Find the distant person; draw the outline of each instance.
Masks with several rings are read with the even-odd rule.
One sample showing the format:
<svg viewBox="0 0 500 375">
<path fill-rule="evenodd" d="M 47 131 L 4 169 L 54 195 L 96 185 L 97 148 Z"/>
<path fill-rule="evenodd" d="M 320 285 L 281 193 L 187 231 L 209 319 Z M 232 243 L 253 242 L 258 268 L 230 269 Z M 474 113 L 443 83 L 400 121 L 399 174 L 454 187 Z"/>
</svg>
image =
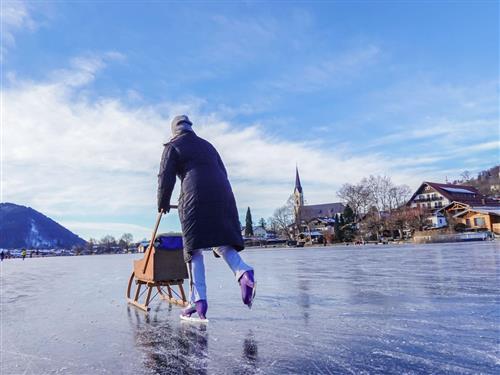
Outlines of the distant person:
<svg viewBox="0 0 500 375">
<path fill-rule="evenodd" d="M 29 257 L 32 258 L 33 256 L 34 251 L 31 251 Z"/>
<path fill-rule="evenodd" d="M 25 260 L 26 254 L 27 254 L 26 249 L 23 249 L 21 253 L 22 259 L 23 260 Z"/>
<path fill-rule="evenodd" d="M 174 118 L 171 124 L 172 138 L 164 147 L 158 178 L 158 211 L 169 212 L 171 195 L 176 181 L 176 175 L 181 181 L 181 191 L 178 210 L 183 234 L 185 260 L 188 264 L 191 285 L 190 294 L 191 306 L 183 310 L 181 318 L 190 320 L 192 314 L 196 312 L 201 320 L 205 320 L 208 308 L 203 254 L 203 250 L 212 248 L 216 257 L 222 257 L 231 269 L 240 285 L 243 303 L 250 308 L 255 294 L 254 270 L 242 260 L 238 252 L 244 249 L 236 203 L 224 165 L 216 149 L 207 141 L 197 136 L 192 129 L 192 123 L 187 116 L 181 115 Z"/>
<path fill-rule="evenodd" d="M 2 250 L 0 254 L 0 258 L 2 262 L 3 261 L 5 257 L 5 254 L 3 250 Z"/>
</svg>

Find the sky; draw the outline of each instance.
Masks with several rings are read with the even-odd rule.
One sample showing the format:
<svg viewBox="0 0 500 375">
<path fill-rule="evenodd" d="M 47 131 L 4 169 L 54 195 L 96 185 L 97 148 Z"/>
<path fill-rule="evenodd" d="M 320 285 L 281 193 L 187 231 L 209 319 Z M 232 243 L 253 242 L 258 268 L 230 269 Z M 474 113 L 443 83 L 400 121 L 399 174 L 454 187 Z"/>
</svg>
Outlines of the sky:
<svg viewBox="0 0 500 375">
<path fill-rule="evenodd" d="M 458 178 L 465 169 L 475 173 L 499 163 L 499 5 L 497 1 L 396 2 L 390 1 L 245 2 L 77 1 L 3 1 L 1 5 L 1 201 L 34 207 L 86 239 L 130 232 L 138 240 L 149 237 L 156 217 L 157 174 L 164 143 L 170 140 L 170 121 L 176 114 L 188 114 L 196 132 L 216 146 L 227 168 L 242 221 L 249 205 L 255 222 L 262 217 L 267 219 L 293 193 L 296 165 L 299 169 L 307 205 L 340 201 L 335 192 L 345 183 L 355 183 L 370 175 L 389 175 L 395 183 L 417 188 L 422 181 L 442 182 Z M 180 230 L 179 219 L 174 212 L 164 218 L 160 231 Z"/>
</svg>

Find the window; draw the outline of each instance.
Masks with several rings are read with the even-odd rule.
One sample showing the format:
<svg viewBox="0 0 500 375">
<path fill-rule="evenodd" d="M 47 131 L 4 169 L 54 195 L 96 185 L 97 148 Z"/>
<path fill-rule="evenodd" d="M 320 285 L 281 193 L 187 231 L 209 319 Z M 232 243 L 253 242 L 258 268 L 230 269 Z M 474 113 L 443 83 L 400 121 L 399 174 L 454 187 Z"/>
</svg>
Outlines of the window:
<svg viewBox="0 0 500 375">
<path fill-rule="evenodd" d="M 466 219 L 466 226 L 470 227 L 470 219 Z"/>
<path fill-rule="evenodd" d="M 474 218 L 474 226 L 479 227 L 484 227 L 485 225 L 485 219 L 482 217 L 476 217 L 478 218 Z"/>
</svg>

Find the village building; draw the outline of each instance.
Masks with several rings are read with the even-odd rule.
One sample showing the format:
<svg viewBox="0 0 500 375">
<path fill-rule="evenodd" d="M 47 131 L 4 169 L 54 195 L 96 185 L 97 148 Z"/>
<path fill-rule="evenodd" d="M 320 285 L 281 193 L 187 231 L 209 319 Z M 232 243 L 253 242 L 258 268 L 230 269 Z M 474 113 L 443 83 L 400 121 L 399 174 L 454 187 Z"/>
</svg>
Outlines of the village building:
<svg viewBox="0 0 500 375">
<path fill-rule="evenodd" d="M 137 252 L 140 253 L 145 253 L 150 243 L 150 241 L 148 240 L 143 240 L 137 244 Z"/>
<path fill-rule="evenodd" d="M 253 234 L 252 238 L 255 238 L 264 239 L 268 237 L 268 231 L 264 228 L 261 226 L 254 226 L 253 229 Z M 242 226 L 241 230 L 242 236 L 245 237 L 246 237 L 245 230 L 246 232 L 246 228 Z"/>
<path fill-rule="evenodd" d="M 466 228 L 477 231 L 486 230 L 490 231 L 496 234 L 500 234 L 500 202 L 494 202 L 488 200 L 489 205 L 477 205 L 474 206 L 459 202 L 454 202 L 440 210 L 443 213 L 454 219 L 458 223 L 463 224 Z"/>
<path fill-rule="evenodd" d="M 428 220 L 433 228 L 447 227 L 448 223 L 445 216 L 454 216 L 460 212 L 463 218 L 465 209 L 479 209 L 487 207 L 492 208 L 500 208 L 500 202 L 482 195 L 476 188 L 472 186 L 429 182 L 423 182 L 409 200 L 407 206 L 414 208 L 419 208 L 429 212 Z M 467 225 L 466 217 L 462 220 L 470 229 L 476 228 L 479 226 Z"/>
<path fill-rule="evenodd" d="M 312 241 L 323 236 L 323 232 L 327 230 L 332 230 L 337 214 L 343 213 L 345 206 L 340 202 L 311 205 L 304 205 L 304 194 L 299 175 L 298 168 L 296 168 L 296 176 L 294 192 L 294 234 L 295 238 L 307 238 Z"/>
</svg>

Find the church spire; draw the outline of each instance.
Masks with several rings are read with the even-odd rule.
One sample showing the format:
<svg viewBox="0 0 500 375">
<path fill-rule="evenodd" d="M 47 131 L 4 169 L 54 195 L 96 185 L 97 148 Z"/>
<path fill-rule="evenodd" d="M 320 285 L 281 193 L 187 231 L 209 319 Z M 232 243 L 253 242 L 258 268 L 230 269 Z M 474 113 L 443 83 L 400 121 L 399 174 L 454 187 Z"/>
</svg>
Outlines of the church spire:
<svg viewBox="0 0 500 375">
<path fill-rule="evenodd" d="M 296 165 L 296 177 L 294 193 L 293 195 L 294 199 L 294 205 L 295 227 L 295 231 L 297 235 L 301 232 L 301 211 L 303 210 L 304 202 L 303 190 L 301 184 L 298 168 Z"/>
<path fill-rule="evenodd" d="M 295 191 L 302 194 L 302 188 L 299 175 L 298 168 L 296 165 L 296 176 L 295 187 Z"/>
</svg>

